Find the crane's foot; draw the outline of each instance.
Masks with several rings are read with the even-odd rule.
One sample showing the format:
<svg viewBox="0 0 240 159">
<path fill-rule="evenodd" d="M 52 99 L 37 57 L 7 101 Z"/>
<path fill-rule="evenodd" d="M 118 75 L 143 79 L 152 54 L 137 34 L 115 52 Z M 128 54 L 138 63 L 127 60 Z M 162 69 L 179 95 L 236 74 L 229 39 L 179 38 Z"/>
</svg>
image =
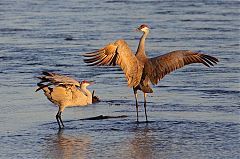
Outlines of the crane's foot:
<svg viewBox="0 0 240 159">
<path fill-rule="evenodd" d="M 64 125 L 61 126 L 60 122 L 59 124 L 59 129 L 64 129 Z"/>
<path fill-rule="evenodd" d="M 146 123 L 148 123 L 149 122 L 147 116 L 146 117 Z"/>
<path fill-rule="evenodd" d="M 138 111 L 137 113 L 137 118 L 136 123 L 139 123 L 138 116 Z"/>
</svg>

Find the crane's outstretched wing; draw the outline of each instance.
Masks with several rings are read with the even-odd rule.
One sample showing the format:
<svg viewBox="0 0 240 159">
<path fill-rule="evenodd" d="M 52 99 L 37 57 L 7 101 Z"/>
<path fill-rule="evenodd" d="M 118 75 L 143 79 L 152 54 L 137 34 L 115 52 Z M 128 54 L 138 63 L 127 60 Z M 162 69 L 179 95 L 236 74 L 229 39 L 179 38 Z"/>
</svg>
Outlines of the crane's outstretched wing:
<svg viewBox="0 0 240 159">
<path fill-rule="evenodd" d="M 122 69 L 128 82 L 128 86 L 131 87 L 136 86 L 140 83 L 143 68 L 143 64 L 138 61 L 138 60 L 129 47 L 127 43 L 123 40 L 118 40 L 113 43 L 111 43 L 100 49 L 96 51 L 91 53 L 87 53 L 82 56 L 86 57 L 87 58 L 83 60 L 85 61 L 83 62 L 88 63 L 88 66 L 92 66 L 96 65 L 99 66 L 103 65 L 112 66 L 119 65 Z"/>
<path fill-rule="evenodd" d="M 43 83 L 47 82 L 47 84 L 43 86 L 38 88 L 36 91 L 41 90 L 39 89 L 43 89 L 41 88 L 44 87 L 52 85 L 57 85 L 55 86 L 62 85 L 72 85 L 80 87 L 80 85 L 79 81 L 76 80 L 70 77 L 64 75 L 48 72 L 44 71 L 41 73 L 45 76 L 37 77 L 42 80 L 37 84 L 39 85 Z"/>
<path fill-rule="evenodd" d="M 194 52 L 187 50 L 177 50 L 154 58 L 150 58 L 148 62 L 146 63 L 144 68 L 144 72 L 150 79 L 152 83 L 153 84 L 157 84 L 160 79 L 161 79 L 167 74 L 186 65 L 194 63 L 201 63 L 208 67 L 212 66 L 218 62 L 218 59 L 214 57 L 196 52 Z"/>
</svg>

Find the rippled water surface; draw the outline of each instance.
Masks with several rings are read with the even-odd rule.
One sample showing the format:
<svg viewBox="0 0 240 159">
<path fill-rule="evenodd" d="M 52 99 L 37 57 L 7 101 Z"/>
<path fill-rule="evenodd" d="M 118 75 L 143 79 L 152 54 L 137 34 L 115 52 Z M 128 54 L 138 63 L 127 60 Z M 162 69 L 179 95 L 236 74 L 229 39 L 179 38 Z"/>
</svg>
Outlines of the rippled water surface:
<svg viewBox="0 0 240 159">
<path fill-rule="evenodd" d="M 170 0 L 166 1 L 160 0 L 145 1 L 106 0 L 102 1 L 86 0 L 51 0 L 0 0 L 0 98 L 1 102 L 0 121 L 0 158 L 125 158 L 149 159 L 170 158 L 239 158 L 240 141 L 239 94 L 240 79 L 239 62 L 239 30 L 240 24 L 239 13 L 240 1 L 207 0 L 179 1 Z M 88 67 L 84 64 L 81 53 L 93 51 L 119 38 L 125 39 L 133 50 L 136 50 L 141 34 L 133 31 L 138 26 L 144 22 L 150 25 L 151 31 L 147 41 L 146 48 L 149 56 L 153 57 L 173 50 L 186 49 L 203 52 L 219 58 L 220 63 L 211 69 L 199 64 L 190 65 L 166 76 L 157 86 L 153 86 L 154 94 L 148 94 L 148 114 L 150 122 L 148 124 L 144 122 L 136 123 L 135 103 L 132 89 L 127 88 L 127 83 L 122 72 L 119 68 L 112 67 L 104 68 Z M 94 89 L 102 102 L 86 107 L 67 108 L 62 115 L 66 128 L 59 132 L 55 117 L 57 108 L 45 98 L 42 92 L 35 93 L 37 77 L 43 70 L 53 71 L 73 76 L 78 79 L 95 80 L 96 84 L 88 88 Z M 80 120 L 82 119 L 99 115 L 105 115 L 114 116 L 125 115 L 128 117 L 100 120 Z M 140 92 L 140 122 L 145 120 L 142 105 L 143 98 Z"/>
</svg>

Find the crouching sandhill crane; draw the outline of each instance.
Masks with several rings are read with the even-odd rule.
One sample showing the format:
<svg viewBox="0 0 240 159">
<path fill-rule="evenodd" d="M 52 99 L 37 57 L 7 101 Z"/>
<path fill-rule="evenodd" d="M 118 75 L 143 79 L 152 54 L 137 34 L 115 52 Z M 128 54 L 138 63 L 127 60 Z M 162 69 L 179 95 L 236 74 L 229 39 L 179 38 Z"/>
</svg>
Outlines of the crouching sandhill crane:
<svg viewBox="0 0 240 159">
<path fill-rule="evenodd" d="M 204 54 L 187 50 L 178 50 L 170 52 L 169 53 L 152 58 L 148 58 L 145 52 L 145 40 L 149 33 L 149 28 L 147 24 L 143 24 L 136 30 L 143 32 L 143 34 L 139 42 L 138 48 L 136 54 L 134 54 L 125 41 L 121 39 L 109 44 L 102 48 L 94 52 L 86 53 L 83 56 L 85 57 L 84 61 L 90 66 L 98 65 L 96 66 L 105 65 L 111 66 L 119 65 L 123 71 L 127 80 L 129 87 L 133 87 L 134 94 L 136 102 L 137 121 L 138 123 L 138 109 L 137 90 L 141 90 L 144 94 L 144 103 L 146 122 L 148 121 L 147 117 L 146 104 L 146 97 L 147 93 L 154 93 L 150 86 L 150 82 L 155 85 L 167 74 L 186 65 L 194 63 L 201 63 L 208 67 L 212 66 L 218 62 L 217 58 Z"/>
<path fill-rule="evenodd" d="M 61 113 L 64 111 L 65 107 L 72 106 L 83 106 L 91 104 L 99 101 L 98 97 L 94 95 L 94 90 L 92 94 L 86 87 L 93 83 L 93 82 L 84 81 L 80 82 L 70 77 L 54 73 L 47 72 L 43 72 L 43 76 L 39 77 L 38 77 L 41 81 L 37 84 L 39 88 L 35 91 L 43 90 L 45 95 L 52 103 L 56 104 L 59 108 L 56 117 L 59 127 L 60 128 L 64 126 L 63 122 L 61 118 Z"/>
</svg>

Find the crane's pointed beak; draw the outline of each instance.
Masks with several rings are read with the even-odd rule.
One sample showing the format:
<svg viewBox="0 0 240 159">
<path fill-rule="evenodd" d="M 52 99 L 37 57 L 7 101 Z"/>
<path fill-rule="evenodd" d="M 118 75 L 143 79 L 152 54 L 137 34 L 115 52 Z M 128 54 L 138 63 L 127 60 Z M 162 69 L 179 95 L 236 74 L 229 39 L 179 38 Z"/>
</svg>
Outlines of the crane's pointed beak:
<svg viewBox="0 0 240 159">
<path fill-rule="evenodd" d="M 95 84 L 95 81 L 89 81 L 89 84 Z"/>
<path fill-rule="evenodd" d="M 142 31 L 138 28 L 133 31 L 137 32 Z"/>
</svg>

